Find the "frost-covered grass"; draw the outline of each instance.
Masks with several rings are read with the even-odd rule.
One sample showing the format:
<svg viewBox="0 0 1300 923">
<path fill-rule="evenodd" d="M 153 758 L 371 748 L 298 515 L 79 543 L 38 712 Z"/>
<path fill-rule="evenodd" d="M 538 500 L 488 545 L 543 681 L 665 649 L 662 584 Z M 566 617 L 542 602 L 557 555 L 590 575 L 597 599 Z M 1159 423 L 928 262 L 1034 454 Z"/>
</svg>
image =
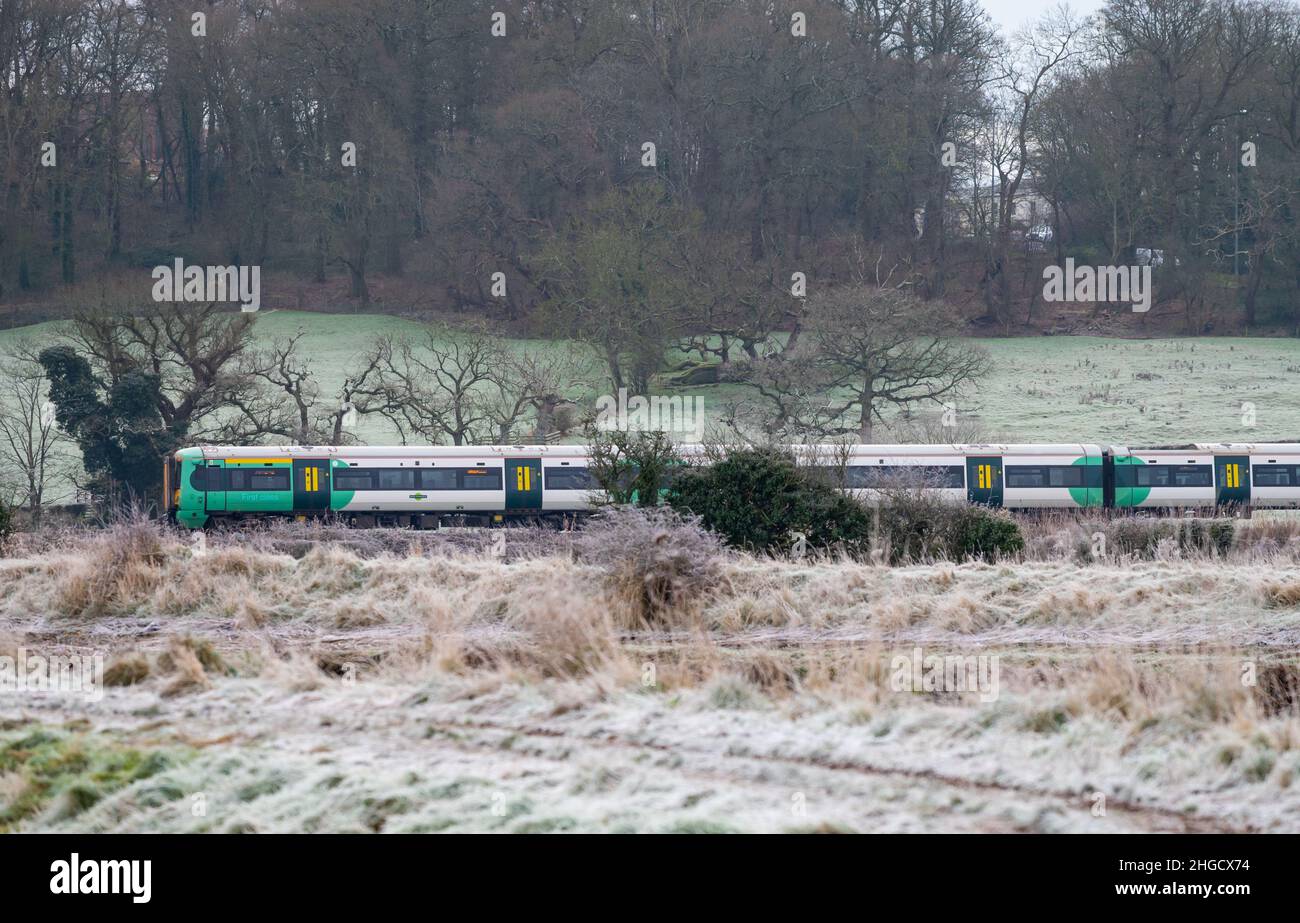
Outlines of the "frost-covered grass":
<svg viewBox="0 0 1300 923">
<path fill-rule="evenodd" d="M 613 540 L 593 554 L 572 536 L 504 560 L 465 542 L 412 544 L 381 532 L 359 547 L 300 529 L 272 535 L 215 536 L 202 555 L 177 536 L 137 522 L 105 533 L 64 535 L 0 561 L 0 650 L 104 651 L 109 663 L 103 700 L 34 692 L 0 698 L 0 821 L 18 830 L 349 831 L 921 831 L 1300 830 L 1300 566 L 1273 546 L 1087 562 L 1072 553 L 997 564 L 936 562 L 893 568 L 843 561 L 781 561 L 718 553 L 709 563 L 638 557 L 630 570 Z M 936 690 L 898 682 L 899 663 L 917 656 L 998 657 L 994 687 Z M 628 581 L 669 572 L 681 582 L 635 618 L 629 609 Z"/>
<path fill-rule="evenodd" d="M 156 775 L 113 790 L 72 812 L 48 804 L 18 827 L 27 830 L 247 832 L 300 831 L 342 832 L 781 831 L 785 830 L 1115 832 L 1151 830 L 1295 830 L 1300 827 L 1300 801 L 1293 795 L 1300 759 L 1295 719 L 1249 719 L 1244 713 L 1213 721 L 1192 709 L 1166 708 L 1135 721 L 1070 704 L 1068 695 L 1007 694 L 990 704 L 936 703 L 916 694 L 882 699 L 801 691 L 779 694 L 727 676 L 682 690 L 610 685 L 597 677 L 527 683 L 518 677 L 426 671 L 402 679 L 383 673 L 347 681 L 308 675 L 303 665 L 280 675 L 228 679 L 183 699 L 162 699 L 148 684 L 118 691 L 97 705 L 77 707 L 84 721 L 111 731 L 116 746 L 184 753 Z M 28 704 L 29 735 L 66 716 L 69 706 L 48 700 Z"/>
</svg>

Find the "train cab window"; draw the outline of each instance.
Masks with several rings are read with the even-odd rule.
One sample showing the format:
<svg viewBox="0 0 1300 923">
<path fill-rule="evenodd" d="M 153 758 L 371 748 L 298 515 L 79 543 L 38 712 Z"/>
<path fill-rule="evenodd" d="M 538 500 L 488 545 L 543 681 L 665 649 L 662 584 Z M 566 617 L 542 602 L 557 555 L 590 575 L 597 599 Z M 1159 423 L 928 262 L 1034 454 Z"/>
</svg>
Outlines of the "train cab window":
<svg viewBox="0 0 1300 923">
<path fill-rule="evenodd" d="M 458 474 L 456 469 L 448 468 L 429 468 L 420 471 L 420 488 L 424 490 L 458 490 Z"/>
<path fill-rule="evenodd" d="M 544 486 L 546 490 L 588 490 L 593 488 L 593 481 L 589 469 L 585 467 L 547 467 L 544 471 Z"/>
<path fill-rule="evenodd" d="M 192 472 L 189 479 L 190 485 L 194 490 L 202 492 L 208 489 L 207 485 L 209 480 L 207 474 L 208 469 L 202 466 L 196 466 Z M 219 469 L 212 469 L 218 475 L 215 480 L 219 482 L 219 477 L 220 473 Z M 220 487 L 213 487 L 214 490 Z"/>
<path fill-rule="evenodd" d="M 462 482 L 462 489 L 469 490 L 500 490 L 502 486 L 502 468 L 470 468 L 461 470 Z"/>
<path fill-rule="evenodd" d="M 398 468 L 394 469 L 378 469 L 378 490 L 415 490 L 415 476 L 416 472 L 412 469 Z"/>
<path fill-rule="evenodd" d="M 277 491 L 290 489 L 290 473 L 288 468 L 226 468 L 225 473 L 225 489 L 232 491 Z"/>
</svg>

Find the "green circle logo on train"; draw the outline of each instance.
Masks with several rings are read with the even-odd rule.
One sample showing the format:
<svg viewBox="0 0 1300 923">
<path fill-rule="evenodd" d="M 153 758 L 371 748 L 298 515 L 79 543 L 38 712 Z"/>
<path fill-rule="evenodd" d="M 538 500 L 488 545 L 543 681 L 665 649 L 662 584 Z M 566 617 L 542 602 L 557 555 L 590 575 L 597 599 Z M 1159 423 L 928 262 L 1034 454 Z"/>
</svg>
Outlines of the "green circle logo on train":
<svg viewBox="0 0 1300 923">
<path fill-rule="evenodd" d="M 1151 490 L 1150 486 L 1121 486 L 1117 484 L 1115 490 L 1115 507 L 1138 506 L 1149 497 Z M 1103 496 L 1104 488 L 1100 486 L 1069 487 L 1070 497 L 1081 507 L 1103 507 Z M 1114 461 L 1117 473 L 1122 466 L 1145 465 L 1144 461 L 1132 455 L 1115 456 Z M 1089 466 L 1102 467 L 1102 459 L 1097 456 L 1085 456 L 1075 460 L 1072 464 Z"/>
</svg>

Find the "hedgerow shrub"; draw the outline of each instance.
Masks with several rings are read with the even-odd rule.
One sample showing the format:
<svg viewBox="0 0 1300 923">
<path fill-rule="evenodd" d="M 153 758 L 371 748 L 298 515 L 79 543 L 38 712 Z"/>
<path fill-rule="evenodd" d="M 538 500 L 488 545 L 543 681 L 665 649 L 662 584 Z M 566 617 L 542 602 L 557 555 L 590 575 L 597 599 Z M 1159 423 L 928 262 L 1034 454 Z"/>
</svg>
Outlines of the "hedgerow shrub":
<svg viewBox="0 0 1300 923">
<path fill-rule="evenodd" d="M 641 507 L 654 507 L 660 505 L 661 488 L 673 471 L 682 465 L 682 460 L 670 438 L 664 432 L 610 431 L 591 429 L 588 436 L 588 467 L 592 477 L 608 499 L 608 503 L 615 506 L 634 504 Z"/>
<path fill-rule="evenodd" d="M 933 490 L 901 488 L 882 491 L 876 509 L 876 541 L 881 548 L 888 549 L 888 558 L 893 564 L 911 560 L 937 559 L 962 560 L 969 558 L 991 560 L 1019 553 L 1024 547 L 1024 539 L 1016 522 L 1005 515 L 984 508 L 951 501 Z"/>
<path fill-rule="evenodd" d="M 720 534 L 729 545 L 751 551 L 784 554 L 792 549 L 795 532 L 803 534 L 810 549 L 862 556 L 875 549 L 880 560 L 894 563 L 932 558 L 956 560 L 971 558 L 990 560 L 1020 553 L 1025 542 L 1017 524 L 1006 515 L 948 500 L 931 488 L 901 486 L 880 491 L 873 506 L 865 505 L 810 470 L 798 467 L 791 456 L 778 450 L 744 450 L 706 467 L 688 469 L 678 475 L 666 499 L 674 508 L 699 516 L 704 526 Z"/>
<path fill-rule="evenodd" d="M 784 553 L 791 549 L 796 532 L 805 536 L 809 548 L 863 554 L 871 547 L 872 515 L 863 505 L 829 485 L 812 480 L 799 470 L 793 457 L 778 450 L 745 450 L 734 452 L 711 465 L 679 471 L 667 495 L 667 502 L 676 510 L 698 516 L 705 527 L 719 534 L 732 547 L 763 553 Z"/>
<path fill-rule="evenodd" d="M 1017 554 L 1025 548 L 1025 541 L 1018 524 L 1004 515 L 979 507 L 969 507 L 959 511 L 950 533 L 947 550 L 950 556 L 957 559 L 974 558 L 989 560 Z"/>
</svg>

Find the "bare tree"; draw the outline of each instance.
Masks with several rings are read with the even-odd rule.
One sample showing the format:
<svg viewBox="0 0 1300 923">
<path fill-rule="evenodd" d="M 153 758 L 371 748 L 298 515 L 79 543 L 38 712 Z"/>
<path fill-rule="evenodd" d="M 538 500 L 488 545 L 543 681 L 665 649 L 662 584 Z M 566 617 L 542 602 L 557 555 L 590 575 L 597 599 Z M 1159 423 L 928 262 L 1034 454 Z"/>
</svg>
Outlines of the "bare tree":
<svg viewBox="0 0 1300 923">
<path fill-rule="evenodd" d="M 549 348 L 527 349 L 517 353 L 503 347 L 499 352 L 499 365 L 490 373 L 491 385 L 487 399 L 488 412 L 497 426 L 497 442 L 506 444 L 516 441 L 516 432 L 522 424 L 531 421 L 523 438 L 529 443 L 547 443 L 564 429 L 560 408 L 568 403 L 568 395 L 578 388 L 589 384 L 585 372 L 586 360 L 573 349 L 557 345 Z"/>
<path fill-rule="evenodd" d="M 490 391 L 501 363 L 501 347 L 497 340 L 480 329 L 462 333 L 443 327 L 427 329 L 422 338 L 388 341 L 383 352 L 381 375 L 387 399 L 383 413 L 401 432 L 403 440 L 413 436 L 434 444 L 449 440 L 455 445 L 495 441 L 501 423 L 499 415 L 494 417 Z"/>
<path fill-rule="evenodd" d="M 1085 25 L 1062 7 L 1019 35 L 1006 61 L 1006 73 L 995 93 L 990 159 L 996 179 L 996 212 L 990 234 L 989 251 L 983 279 L 986 302 L 990 314 L 1009 323 L 1007 312 L 1010 306 L 1011 240 L 1021 189 L 1035 152 L 1032 132 L 1042 99 L 1050 88 L 1053 75 L 1079 53 L 1078 38 Z"/>
<path fill-rule="evenodd" d="M 232 395 L 230 407 L 236 412 L 227 418 L 220 434 L 221 441 L 246 442 L 269 436 L 277 436 L 303 444 L 341 445 L 356 439 L 349 431 L 362 416 L 381 413 L 389 407 L 388 393 L 381 380 L 382 365 L 390 350 L 389 342 L 379 337 L 355 360 L 338 389 L 326 399 L 308 361 L 300 354 L 299 344 L 306 331 L 300 330 L 291 336 L 277 339 L 265 348 L 253 350 L 241 357 L 240 374 L 261 386 L 256 390 Z"/>
<path fill-rule="evenodd" d="M 629 387 L 640 394 L 648 393 L 651 376 L 661 370 L 666 350 L 682 330 L 687 296 L 682 281 L 685 261 L 682 250 L 694 239 L 696 218 L 671 202 L 658 184 L 642 183 L 603 196 L 588 214 L 575 219 L 565 234 L 552 235 L 538 259 L 537 274 L 547 294 L 550 320 L 557 328 L 591 344 L 605 360 L 614 389 Z"/>
<path fill-rule="evenodd" d="M 159 378 L 158 411 L 165 425 L 179 436 L 210 439 L 223 431 L 222 410 L 252 398 L 258 385 L 240 367 L 240 358 L 252 345 L 253 314 L 234 312 L 218 303 L 140 302 L 112 290 L 103 295 L 99 306 L 80 310 L 74 318 L 69 338 L 102 380 L 111 385 L 130 373 L 142 372 Z"/>
<path fill-rule="evenodd" d="M 517 350 L 480 327 L 465 332 L 437 325 L 426 330 L 421 338 L 384 341 L 374 359 L 379 369 L 377 377 L 355 375 L 352 396 L 363 398 L 362 412 L 382 414 L 395 425 L 405 440 L 413 437 L 430 442 L 509 444 L 522 438 L 545 443 L 557 430 L 559 410 L 568 400 L 567 393 L 586 384 L 586 357 L 564 347 Z"/>
<path fill-rule="evenodd" d="M 53 476 L 58 446 L 66 439 L 57 426 L 54 408 L 47 399 L 44 372 L 36 357 L 39 350 L 24 342 L 11 347 L 0 361 L 0 464 L 12 474 L 21 502 L 27 509 L 34 525 L 39 525 L 48 484 Z"/>
<path fill-rule="evenodd" d="M 923 301 L 899 288 L 843 287 L 808 300 L 805 338 L 792 358 L 772 357 L 750 369 L 746 381 L 774 411 L 781 430 L 801 430 L 822 436 L 855 433 L 861 442 L 872 442 L 874 423 L 884 420 L 887 407 L 905 411 L 918 403 L 954 401 L 964 387 L 986 373 L 990 363 L 985 352 L 953 337 L 950 310 L 940 301 Z"/>
</svg>

